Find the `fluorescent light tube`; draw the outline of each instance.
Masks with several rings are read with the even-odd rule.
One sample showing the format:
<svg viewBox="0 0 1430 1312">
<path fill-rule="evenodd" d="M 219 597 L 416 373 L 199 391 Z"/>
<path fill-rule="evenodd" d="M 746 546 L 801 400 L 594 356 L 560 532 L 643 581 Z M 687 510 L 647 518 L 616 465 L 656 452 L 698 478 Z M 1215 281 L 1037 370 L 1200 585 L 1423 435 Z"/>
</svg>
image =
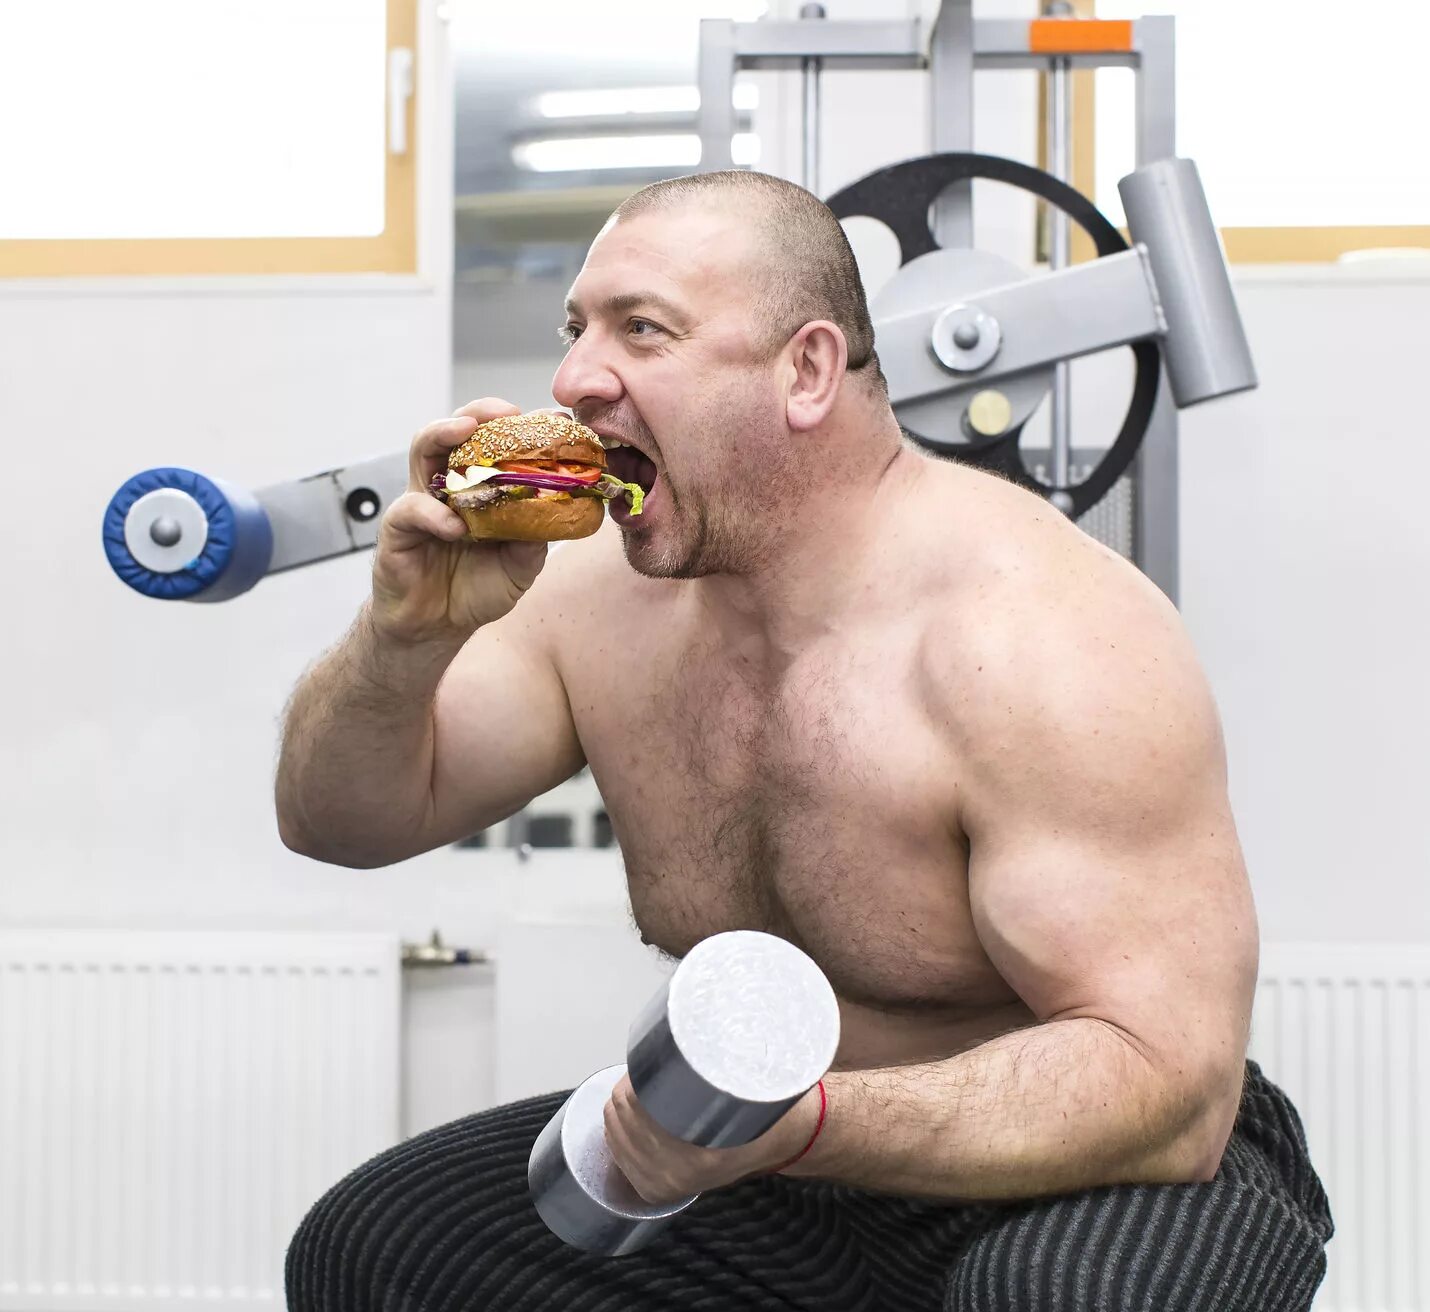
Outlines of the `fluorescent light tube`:
<svg viewBox="0 0 1430 1312">
<path fill-rule="evenodd" d="M 684 167 L 694 169 L 700 163 L 700 141 L 698 135 L 691 133 L 658 134 L 534 139 L 518 144 L 512 150 L 513 161 L 520 167 L 536 172 L 550 172 Z M 742 133 L 732 137 L 732 158 L 736 165 L 752 165 L 759 160 L 759 143 L 756 134 Z"/>
</svg>

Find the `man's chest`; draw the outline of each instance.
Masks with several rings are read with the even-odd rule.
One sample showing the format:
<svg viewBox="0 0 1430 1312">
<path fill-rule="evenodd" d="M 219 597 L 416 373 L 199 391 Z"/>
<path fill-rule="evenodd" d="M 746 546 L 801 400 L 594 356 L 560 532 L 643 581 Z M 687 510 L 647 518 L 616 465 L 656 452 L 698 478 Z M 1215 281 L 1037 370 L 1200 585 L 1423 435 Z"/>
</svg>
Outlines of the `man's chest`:
<svg viewBox="0 0 1430 1312">
<path fill-rule="evenodd" d="M 769 680 L 711 649 L 672 651 L 622 675 L 623 701 L 589 703 L 580 734 L 626 863 L 633 908 L 645 938 L 678 956 L 709 934 L 732 928 L 763 928 L 800 942 L 821 961 L 840 991 L 888 999 L 945 993 L 966 977 L 971 958 L 982 959 L 967 916 L 966 857 L 957 822 L 957 765 L 919 702 L 911 645 L 827 647 Z"/>
</svg>

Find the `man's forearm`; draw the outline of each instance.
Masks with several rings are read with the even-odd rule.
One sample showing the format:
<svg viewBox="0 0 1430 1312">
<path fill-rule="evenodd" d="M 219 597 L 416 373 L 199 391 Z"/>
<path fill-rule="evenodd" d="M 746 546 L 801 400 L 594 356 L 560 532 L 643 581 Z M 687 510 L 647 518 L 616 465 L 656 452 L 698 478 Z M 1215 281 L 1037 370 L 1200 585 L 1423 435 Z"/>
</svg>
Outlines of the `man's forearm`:
<svg viewBox="0 0 1430 1312">
<path fill-rule="evenodd" d="M 434 737 L 432 706 L 437 686 L 461 644 L 403 647 L 384 642 L 375 634 L 366 605 L 341 643 L 304 677 L 288 707 L 275 791 L 280 831 L 288 846 L 329 861 L 359 866 L 382 865 L 407 855 L 404 835 L 430 811 Z"/>
<path fill-rule="evenodd" d="M 1051 1022 L 1006 1034 L 946 1060 L 910 1066 L 832 1073 L 825 1079 L 829 1113 L 812 1151 L 787 1172 L 898 1194 L 964 1200 L 1001 1200 L 1070 1192 L 1112 1183 L 1171 1182 L 1194 1178 L 1204 1169 L 1206 1108 L 1170 1079 L 1111 1026 L 1086 1018 Z"/>
</svg>

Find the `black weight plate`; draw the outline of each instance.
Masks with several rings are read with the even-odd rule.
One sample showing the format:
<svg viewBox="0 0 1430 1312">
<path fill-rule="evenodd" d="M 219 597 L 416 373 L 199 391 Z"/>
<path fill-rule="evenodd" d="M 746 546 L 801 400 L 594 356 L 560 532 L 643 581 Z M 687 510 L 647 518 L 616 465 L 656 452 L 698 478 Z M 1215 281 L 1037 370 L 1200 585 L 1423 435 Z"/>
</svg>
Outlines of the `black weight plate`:
<svg viewBox="0 0 1430 1312">
<path fill-rule="evenodd" d="M 838 219 L 866 216 L 886 224 L 900 244 L 901 265 L 940 248 L 929 224 L 930 209 L 938 195 L 954 182 L 980 178 L 1002 182 L 1031 193 L 1058 207 L 1087 233 L 1100 256 L 1116 254 L 1129 248 L 1120 233 L 1084 195 L 1043 171 L 1016 161 L 976 153 L 952 152 L 914 158 L 876 171 L 838 191 L 826 202 Z M 995 439 L 972 446 L 951 446 L 905 428 L 906 432 L 925 449 L 999 473 L 1045 497 L 1061 490 L 1071 498 L 1073 518 L 1081 517 L 1112 488 L 1131 463 L 1150 423 L 1160 381 L 1161 351 L 1155 340 L 1146 339 L 1131 344 L 1135 365 L 1132 397 L 1117 436 L 1091 474 L 1081 483 L 1059 489 L 1034 478 L 1024 465 L 1019 447 L 1022 424 Z"/>
</svg>

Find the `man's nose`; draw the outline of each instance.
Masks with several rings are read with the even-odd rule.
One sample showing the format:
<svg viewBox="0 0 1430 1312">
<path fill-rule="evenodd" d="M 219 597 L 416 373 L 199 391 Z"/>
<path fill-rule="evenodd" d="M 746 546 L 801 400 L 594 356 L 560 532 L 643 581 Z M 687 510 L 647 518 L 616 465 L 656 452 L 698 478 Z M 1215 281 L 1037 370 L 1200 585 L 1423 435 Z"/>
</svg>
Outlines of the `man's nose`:
<svg viewBox="0 0 1430 1312">
<path fill-rule="evenodd" d="M 585 401 L 596 401 L 610 405 L 621 398 L 623 387 L 617 375 L 604 361 L 594 334 L 586 333 L 573 343 L 553 379 L 552 394 L 558 405 L 573 410 Z"/>
</svg>

